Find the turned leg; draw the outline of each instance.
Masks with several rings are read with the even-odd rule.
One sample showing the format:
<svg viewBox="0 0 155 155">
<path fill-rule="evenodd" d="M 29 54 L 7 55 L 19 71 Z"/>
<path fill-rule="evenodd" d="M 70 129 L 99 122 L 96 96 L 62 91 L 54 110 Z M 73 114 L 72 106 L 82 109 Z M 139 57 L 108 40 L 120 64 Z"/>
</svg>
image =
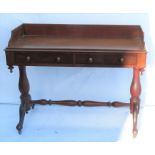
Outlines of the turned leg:
<svg viewBox="0 0 155 155">
<path fill-rule="evenodd" d="M 132 113 L 133 117 L 133 134 L 134 138 L 136 136 L 138 132 L 137 127 L 137 119 L 139 111 L 140 102 L 140 98 L 139 98 L 141 91 L 140 78 L 139 73 L 140 75 L 140 69 L 138 68 L 134 68 L 133 71 L 133 77 L 131 86 L 130 90 L 131 94 L 130 105 L 130 112 Z"/>
<path fill-rule="evenodd" d="M 30 104 L 31 96 L 29 94 L 29 84 L 28 79 L 26 73 L 26 67 L 22 66 L 19 66 L 19 89 L 21 94 L 20 98 L 21 100 L 21 102 L 19 110 L 19 122 L 16 127 L 18 131 L 18 132 L 20 135 L 23 127 L 23 125 L 24 119 L 26 111 L 27 113 L 29 109 L 30 110 L 31 105 Z"/>
</svg>

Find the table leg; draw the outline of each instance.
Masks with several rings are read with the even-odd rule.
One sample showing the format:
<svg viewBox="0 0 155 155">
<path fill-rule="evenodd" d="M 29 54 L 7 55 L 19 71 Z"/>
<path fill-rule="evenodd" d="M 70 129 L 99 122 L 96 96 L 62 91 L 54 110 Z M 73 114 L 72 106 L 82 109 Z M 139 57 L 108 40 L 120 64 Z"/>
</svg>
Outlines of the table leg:
<svg viewBox="0 0 155 155">
<path fill-rule="evenodd" d="M 19 88 L 21 95 L 20 97 L 21 101 L 20 107 L 19 110 L 19 122 L 16 127 L 16 130 L 17 128 L 19 134 L 21 134 L 21 133 L 23 126 L 24 119 L 26 111 L 27 113 L 29 109 L 30 111 L 31 104 L 30 106 L 31 96 L 29 94 L 29 84 L 28 79 L 26 73 L 26 67 L 24 66 L 19 66 Z"/>
<path fill-rule="evenodd" d="M 137 119 L 139 111 L 140 102 L 140 98 L 139 98 L 141 91 L 140 77 L 139 75 L 141 70 L 138 68 L 134 68 L 133 71 L 133 77 L 131 86 L 130 90 L 131 94 L 130 105 L 130 112 L 132 113 L 133 117 L 133 134 L 134 138 L 136 136 L 138 132 L 137 127 Z"/>
</svg>

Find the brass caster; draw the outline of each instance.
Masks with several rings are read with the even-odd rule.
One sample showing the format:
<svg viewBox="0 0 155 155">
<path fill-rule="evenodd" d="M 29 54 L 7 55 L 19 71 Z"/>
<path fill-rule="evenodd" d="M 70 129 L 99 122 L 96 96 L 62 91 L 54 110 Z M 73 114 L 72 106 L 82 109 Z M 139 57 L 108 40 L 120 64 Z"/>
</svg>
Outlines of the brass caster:
<svg viewBox="0 0 155 155">
<path fill-rule="evenodd" d="M 133 132 L 133 138 L 137 138 L 136 137 L 138 133 L 137 129 L 136 131 L 135 129 Z"/>
<path fill-rule="evenodd" d="M 33 104 L 32 107 L 33 110 L 35 108 L 35 104 Z"/>
<path fill-rule="evenodd" d="M 22 131 L 22 127 L 19 123 L 16 127 L 17 130 L 19 135 L 21 135 Z"/>
<path fill-rule="evenodd" d="M 18 134 L 21 135 L 22 134 L 22 130 L 18 130 Z"/>
</svg>

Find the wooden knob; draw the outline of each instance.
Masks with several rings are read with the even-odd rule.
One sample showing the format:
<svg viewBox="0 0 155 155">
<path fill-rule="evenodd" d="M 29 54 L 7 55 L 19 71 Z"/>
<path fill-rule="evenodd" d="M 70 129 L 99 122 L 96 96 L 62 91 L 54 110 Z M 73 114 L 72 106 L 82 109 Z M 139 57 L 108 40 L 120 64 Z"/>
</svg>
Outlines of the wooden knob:
<svg viewBox="0 0 155 155">
<path fill-rule="evenodd" d="M 120 59 L 121 64 L 122 63 L 124 62 L 124 58 L 122 56 Z"/>
<path fill-rule="evenodd" d="M 88 59 L 89 63 L 93 63 L 93 58 L 89 57 L 91 58 Z"/>
<path fill-rule="evenodd" d="M 61 59 L 61 57 L 57 57 L 56 59 L 57 63 L 60 63 Z"/>
<path fill-rule="evenodd" d="M 30 62 L 31 58 L 30 56 L 27 56 L 26 59 L 27 62 Z"/>
</svg>

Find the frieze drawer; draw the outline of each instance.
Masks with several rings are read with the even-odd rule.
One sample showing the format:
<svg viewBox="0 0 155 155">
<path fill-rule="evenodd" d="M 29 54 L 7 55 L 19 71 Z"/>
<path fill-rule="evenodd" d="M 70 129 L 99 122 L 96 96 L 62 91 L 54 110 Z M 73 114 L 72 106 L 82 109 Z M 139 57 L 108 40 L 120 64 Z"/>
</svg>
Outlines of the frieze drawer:
<svg viewBox="0 0 155 155">
<path fill-rule="evenodd" d="M 137 55 L 135 54 L 130 55 L 126 54 L 102 54 L 98 53 L 94 54 L 88 53 L 80 53 L 82 54 L 77 54 L 76 57 L 76 64 L 82 64 L 93 65 L 91 66 L 96 65 L 107 66 L 111 67 L 109 66 L 119 66 L 117 67 L 122 66 L 122 67 L 125 66 L 131 66 L 136 65 L 137 57 Z"/>
<path fill-rule="evenodd" d="M 39 64 L 55 64 L 59 65 L 60 64 L 73 64 L 73 56 L 72 54 L 52 53 L 36 53 L 38 54 L 34 53 L 16 53 L 15 56 L 15 63 L 18 64 L 23 64 L 23 63 L 28 65 Z"/>
</svg>

